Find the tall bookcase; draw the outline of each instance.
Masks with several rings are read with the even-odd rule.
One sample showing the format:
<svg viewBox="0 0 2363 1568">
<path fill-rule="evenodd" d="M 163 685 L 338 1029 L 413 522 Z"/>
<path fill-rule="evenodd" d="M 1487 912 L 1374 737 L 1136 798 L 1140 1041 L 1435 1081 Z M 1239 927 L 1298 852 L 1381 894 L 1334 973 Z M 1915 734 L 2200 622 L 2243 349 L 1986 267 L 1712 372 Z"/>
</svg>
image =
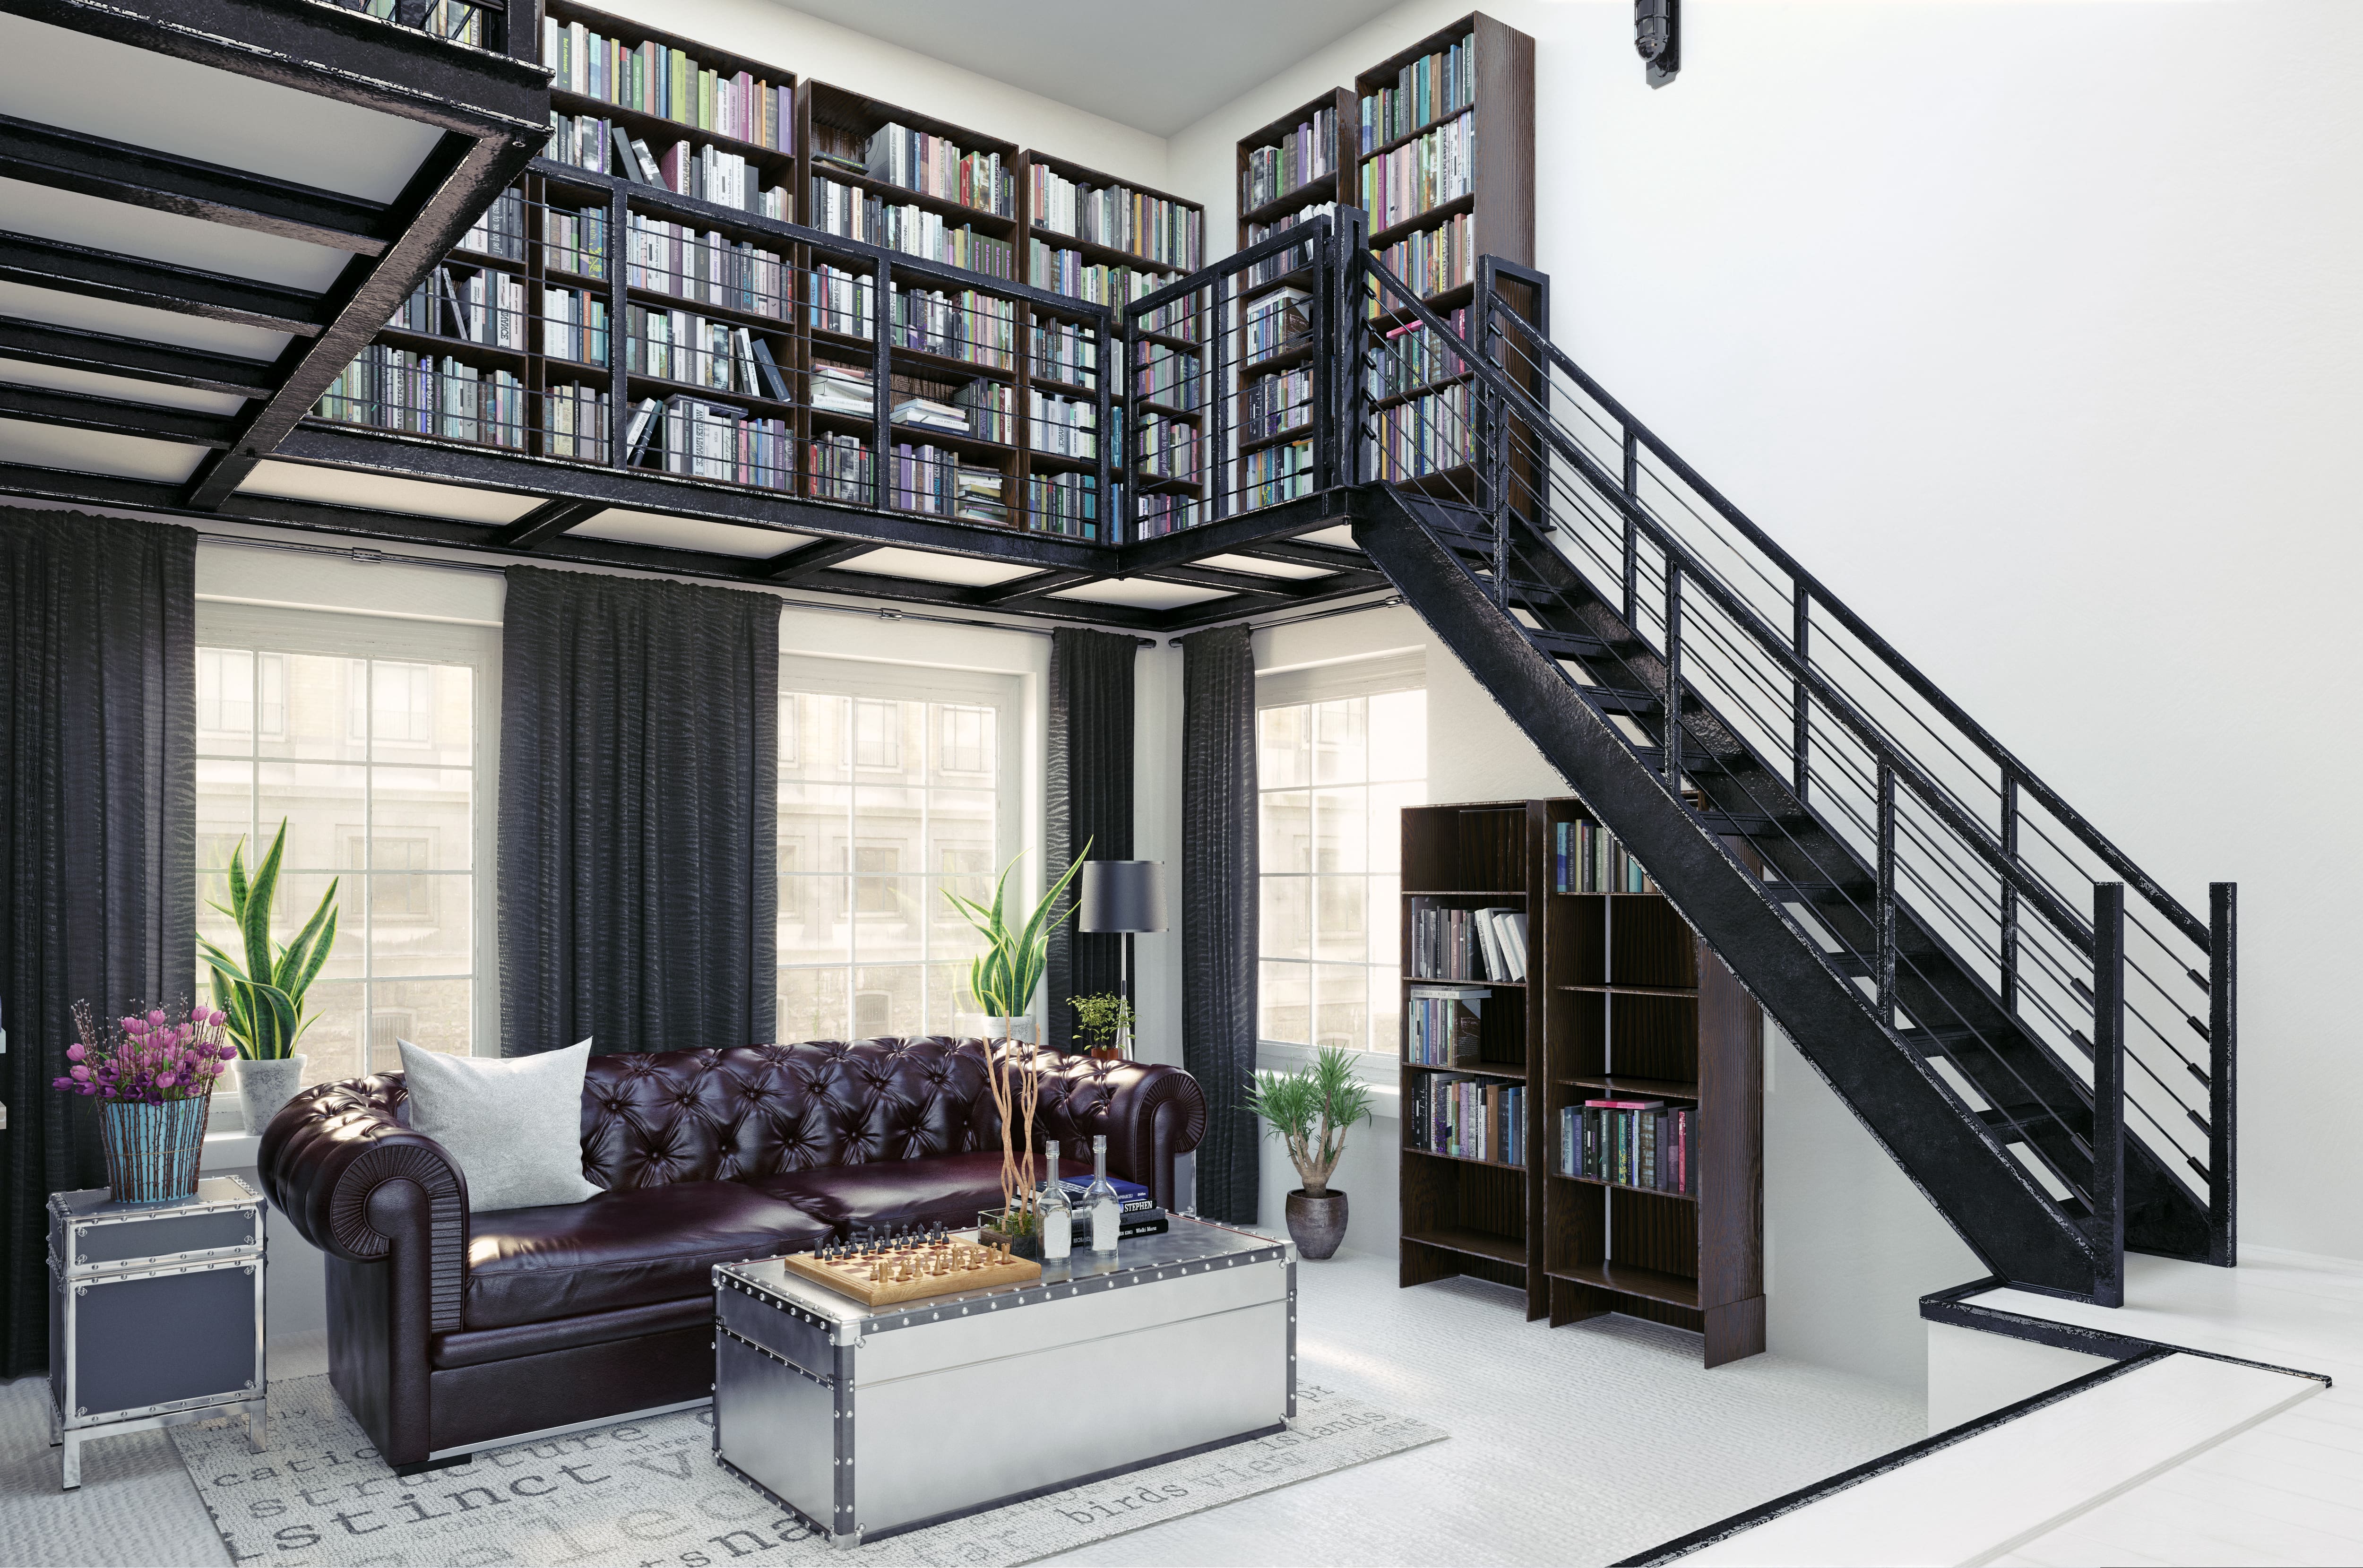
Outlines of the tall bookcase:
<svg viewBox="0 0 2363 1568">
<path fill-rule="evenodd" d="M 1554 876 L 1559 828 L 1591 820 L 1578 800 L 1556 799 L 1422 806 L 1403 813 L 1404 1147 L 1401 1155 L 1401 1284 L 1465 1274 L 1524 1289 L 1528 1316 L 1558 1326 L 1615 1311 L 1701 1333 L 1705 1364 L 1714 1366 L 1764 1349 L 1761 1227 L 1761 1014 L 1727 969 L 1658 892 L 1561 892 Z M 1688 1191 L 1671 1191 L 1574 1174 L 1561 1140 L 1561 1110 L 1608 1098 L 1658 1103 L 1693 1113 Z M 1414 933 L 1421 910 L 1513 907 L 1527 916 L 1527 978 L 1523 984 L 1425 977 L 1416 972 Z M 1412 1115 L 1421 1083 L 1463 1081 L 1524 1090 L 1523 1164 L 1428 1151 Z M 1475 1063 L 1430 1067 L 1412 1062 L 1412 992 L 1437 986 L 1486 991 Z"/>
<path fill-rule="evenodd" d="M 1293 220 L 1307 208 L 1330 203 L 1341 207 L 1357 206 L 1359 158 L 1357 98 L 1350 90 L 1336 87 L 1237 140 L 1236 156 L 1237 245 L 1241 250 Z M 1309 148 L 1317 116 L 1326 112 L 1333 117 L 1326 136 L 1322 139 L 1329 167 L 1326 172 L 1311 174 L 1273 194 L 1253 201 L 1248 183 L 1251 161 L 1259 150 L 1282 146 L 1294 138 L 1300 147 Z"/>
</svg>

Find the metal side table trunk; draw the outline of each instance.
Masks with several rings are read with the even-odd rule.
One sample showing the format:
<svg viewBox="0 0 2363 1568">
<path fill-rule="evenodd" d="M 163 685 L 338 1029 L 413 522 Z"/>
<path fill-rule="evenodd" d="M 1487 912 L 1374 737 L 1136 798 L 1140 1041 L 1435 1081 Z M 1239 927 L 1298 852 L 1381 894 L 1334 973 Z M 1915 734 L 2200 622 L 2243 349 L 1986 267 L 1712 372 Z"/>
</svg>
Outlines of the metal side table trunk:
<svg viewBox="0 0 2363 1568">
<path fill-rule="evenodd" d="M 116 1203 L 106 1188 L 51 1194 L 48 1203 L 50 1297 L 50 1375 L 53 1446 L 61 1446 L 61 1486 L 78 1487 L 82 1444 L 90 1440 L 243 1413 L 253 1451 L 266 1447 L 264 1203 L 242 1179 L 230 1176 L 202 1179 L 192 1198 L 160 1204 Z"/>
</svg>

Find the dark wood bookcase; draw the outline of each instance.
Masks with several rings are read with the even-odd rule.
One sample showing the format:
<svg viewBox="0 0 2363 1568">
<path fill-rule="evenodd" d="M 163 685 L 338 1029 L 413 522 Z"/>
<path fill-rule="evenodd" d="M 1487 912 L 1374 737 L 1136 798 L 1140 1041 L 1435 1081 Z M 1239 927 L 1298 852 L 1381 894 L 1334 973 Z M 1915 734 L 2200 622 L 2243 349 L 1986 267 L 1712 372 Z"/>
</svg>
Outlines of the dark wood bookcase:
<svg viewBox="0 0 2363 1568">
<path fill-rule="evenodd" d="M 1354 92 L 1338 86 L 1239 139 L 1236 150 L 1237 243 L 1241 250 L 1256 240 L 1255 229 L 1288 221 L 1305 208 L 1330 202 L 1340 207 L 1358 206 L 1359 136 L 1357 131 L 1359 105 Z M 1245 183 L 1251 154 L 1259 149 L 1273 146 L 1313 122 L 1317 112 L 1332 111 L 1336 122 L 1329 150 L 1332 168 L 1327 174 L 1311 178 L 1259 205 L 1248 206 Z"/>
<path fill-rule="evenodd" d="M 1401 1160 L 1401 1284 L 1406 1286 L 1462 1273 L 1525 1290 L 1528 1315 L 1558 1326 L 1615 1311 L 1701 1333 L 1705 1364 L 1714 1366 L 1764 1349 L 1761 1225 L 1761 1014 L 1727 969 L 1660 894 L 1559 892 L 1553 873 L 1559 827 L 1589 819 L 1580 801 L 1558 799 L 1412 807 L 1403 813 L 1403 1092 L 1407 1119 L 1419 1077 L 1495 1077 L 1525 1089 L 1525 1166 L 1468 1161 L 1413 1147 L 1409 1124 Z M 1654 1100 L 1696 1111 L 1692 1192 L 1676 1194 L 1572 1175 L 1561 1140 L 1561 1111 L 1606 1097 Z M 1414 973 L 1414 913 L 1422 907 L 1522 906 L 1529 923 L 1526 983 L 1437 981 Z M 1479 1063 L 1446 1069 L 1410 1062 L 1410 991 L 1438 984 L 1486 988 Z"/>
</svg>

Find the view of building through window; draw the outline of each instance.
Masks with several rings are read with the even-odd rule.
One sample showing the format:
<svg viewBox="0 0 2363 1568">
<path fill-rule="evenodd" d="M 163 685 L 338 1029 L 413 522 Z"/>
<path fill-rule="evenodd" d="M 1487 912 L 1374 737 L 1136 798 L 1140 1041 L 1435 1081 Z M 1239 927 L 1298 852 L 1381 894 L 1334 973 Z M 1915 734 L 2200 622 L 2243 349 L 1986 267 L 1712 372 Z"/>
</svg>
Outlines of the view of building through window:
<svg viewBox="0 0 2363 1568">
<path fill-rule="evenodd" d="M 475 669 L 468 664 L 337 656 L 257 647 L 201 646 L 197 655 L 197 854 L 200 932 L 235 954 L 244 949 L 216 905 L 227 905 L 227 871 L 233 847 L 244 840 L 250 871 L 286 818 L 287 839 L 273 910 L 273 939 L 284 943 L 338 881 L 338 940 L 305 1001 L 316 1019 L 301 1040 L 307 1084 L 396 1068 L 395 1036 L 460 1055 L 475 1046 L 474 817 Z M 209 972 L 199 962 L 201 995 Z"/>
<path fill-rule="evenodd" d="M 1402 807 L 1424 802 L 1426 747 L 1425 692 L 1410 689 L 1259 709 L 1260 1037 L 1270 1041 L 1391 1052 L 1395 1047 L 1399 1017 L 1399 819 Z"/>
<path fill-rule="evenodd" d="M 943 895 L 948 889 L 987 902 L 1003 856 L 1003 746 L 1010 740 L 1005 714 L 995 702 L 861 696 L 797 689 L 793 667 L 782 680 L 778 839 L 779 1040 L 846 1039 L 961 1032 L 963 1017 L 976 1011 L 965 990 L 969 963 L 979 944 L 971 929 Z"/>
</svg>

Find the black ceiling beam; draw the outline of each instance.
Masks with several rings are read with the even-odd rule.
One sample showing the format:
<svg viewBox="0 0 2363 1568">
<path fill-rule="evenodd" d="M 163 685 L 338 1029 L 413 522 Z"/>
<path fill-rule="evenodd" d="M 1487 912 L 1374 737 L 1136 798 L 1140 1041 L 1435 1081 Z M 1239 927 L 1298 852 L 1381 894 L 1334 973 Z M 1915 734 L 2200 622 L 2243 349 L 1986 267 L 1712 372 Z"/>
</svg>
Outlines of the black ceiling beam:
<svg viewBox="0 0 2363 1568">
<path fill-rule="evenodd" d="M 521 122 L 547 133 L 549 72 L 532 62 L 444 40 L 350 10 L 309 0 L 0 0 L 0 9 L 147 50 L 473 137 L 497 135 Z"/>
<path fill-rule="evenodd" d="M 1360 550 L 1289 539 L 1262 541 L 1242 546 L 1230 553 L 1280 563 L 1315 567 L 1329 572 L 1356 572 L 1381 580 L 1383 575 Z"/>
<path fill-rule="evenodd" d="M 849 559 L 869 552 L 874 546 L 859 540 L 819 539 L 796 546 L 777 555 L 753 562 L 746 573 L 753 579 L 779 585 L 797 582 Z"/>
<path fill-rule="evenodd" d="M 1194 564 L 1166 565 L 1137 574 L 1142 579 L 1193 587 L 1212 588 L 1233 594 L 1281 598 L 1293 597 L 1292 585 L 1287 580 Z"/>
<path fill-rule="evenodd" d="M 162 344 L 115 335 L 0 316 L 0 355 L 95 373 L 249 397 L 267 395 L 276 384 L 269 361 Z"/>
<path fill-rule="evenodd" d="M 1332 526 L 1348 520 L 1341 505 L 1330 492 L 1319 494 L 1119 547 L 1115 575 L 1142 576 L 1160 566 L 1191 562 L 1213 554 L 1237 553 L 1243 545 L 1279 539 Z"/>
<path fill-rule="evenodd" d="M 1182 607 L 1167 612 L 1160 629 L 1178 631 L 1274 613 L 1284 606 L 1264 604 L 1247 606 L 1226 601 L 1212 601 Z M 1369 585 L 1339 586 L 1304 595 L 1283 607 L 1292 610 L 1387 589 L 1390 585 L 1382 582 L 1376 589 Z"/>
<path fill-rule="evenodd" d="M 363 255 L 381 255 L 390 239 L 388 212 L 384 205 L 0 114 L 0 175 Z"/>
<path fill-rule="evenodd" d="M 172 510 L 178 498 L 176 486 L 165 483 L 17 463 L 0 463 L 0 494 L 83 504 Z"/>
<path fill-rule="evenodd" d="M 702 482 L 649 470 L 595 466 L 481 448 L 445 445 L 383 432 L 313 424 L 298 428 L 272 454 L 278 459 L 557 498 L 597 501 L 605 506 L 715 520 L 758 528 L 1037 567 L 1110 572 L 1112 552 L 1105 545 L 1027 530 L 834 506 L 780 493 Z"/>
<path fill-rule="evenodd" d="M 977 602 L 985 606 L 997 606 L 1054 594 L 1066 589 L 1105 579 L 1107 573 L 1078 569 L 1060 569 L 1037 573 L 983 589 Z"/>
<path fill-rule="evenodd" d="M 0 280 L 304 337 L 316 336 L 331 318 L 319 294 L 40 238 L 0 229 Z"/>
<path fill-rule="evenodd" d="M 605 509 L 597 503 L 572 501 L 552 501 L 542 504 L 500 529 L 491 542 L 496 548 L 523 550 L 532 549 L 547 539 L 563 532 Z"/>
<path fill-rule="evenodd" d="M 0 417 L 57 426 L 192 444 L 219 450 L 228 445 L 234 422 L 226 416 L 134 402 L 114 397 L 46 388 L 0 384 Z"/>
</svg>

